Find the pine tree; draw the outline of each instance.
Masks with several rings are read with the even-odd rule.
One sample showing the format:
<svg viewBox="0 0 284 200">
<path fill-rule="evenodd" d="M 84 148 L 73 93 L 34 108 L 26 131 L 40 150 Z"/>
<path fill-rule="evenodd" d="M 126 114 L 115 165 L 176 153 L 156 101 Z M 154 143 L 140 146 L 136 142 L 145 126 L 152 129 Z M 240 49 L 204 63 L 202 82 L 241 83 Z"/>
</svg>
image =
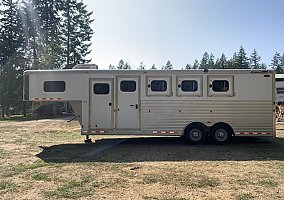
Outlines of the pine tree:
<svg viewBox="0 0 284 200">
<path fill-rule="evenodd" d="M 130 70 L 132 68 L 130 64 L 127 62 L 126 61 L 123 67 L 123 69 L 128 70 Z"/>
<path fill-rule="evenodd" d="M 236 66 L 234 67 L 241 69 L 249 69 L 249 60 L 246 55 L 246 53 L 243 47 L 241 46 L 238 53 L 237 52 L 236 61 Z"/>
<path fill-rule="evenodd" d="M 208 64 L 208 68 L 210 69 L 214 69 L 215 68 L 215 64 L 214 59 L 215 58 L 212 52 L 209 57 Z"/>
<path fill-rule="evenodd" d="M 138 68 L 138 70 L 145 70 L 146 68 L 144 64 L 142 63 L 144 62 L 141 62 Z"/>
<path fill-rule="evenodd" d="M 1 15 L 0 24 L 0 47 L 1 45 L 0 52 L 0 101 L 2 108 L 2 118 L 5 114 L 9 115 L 9 108 L 16 105 L 20 103 L 22 98 L 21 92 L 22 88 L 21 77 L 23 70 L 22 66 L 25 65 L 24 48 L 25 43 L 25 39 L 23 33 L 23 27 L 21 23 L 20 14 L 20 9 L 17 5 L 17 2 L 13 2 L 12 0 L 2 0 L 2 7 L 0 11 L 0 17 Z"/>
<path fill-rule="evenodd" d="M 217 65 L 218 65 L 218 68 L 223 69 L 229 68 L 228 67 L 227 59 L 224 53 L 221 55 L 221 56 Z"/>
<path fill-rule="evenodd" d="M 125 65 L 124 61 L 121 59 L 118 64 L 117 69 L 124 69 L 124 65 Z"/>
<path fill-rule="evenodd" d="M 63 15 L 64 19 L 61 25 L 62 29 L 62 36 L 64 47 L 64 55 L 66 62 L 65 68 L 71 68 L 77 64 L 86 63 L 92 61 L 84 58 L 91 52 L 89 49 L 91 42 L 90 42 L 93 32 L 90 26 L 90 24 L 95 20 L 91 19 L 92 12 L 88 12 L 85 5 L 84 5 L 83 1 L 78 2 L 75 0 L 67 0 L 64 4 L 63 0 L 63 8 L 64 13 Z"/>
<path fill-rule="evenodd" d="M 187 64 L 185 68 L 187 70 L 192 69 L 192 66 L 189 64 Z"/>
<path fill-rule="evenodd" d="M 198 61 L 197 58 L 194 62 L 193 67 L 192 65 L 192 69 L 199 69 L 199 65 L 200 66 Z"/>
<path fill-rule="evenodd" d="M 260 63 L 261 59 L 261 56 L 259 56 L 257 51 L 254 49 L 251 55 L 250 62 L 250 68 L 253 69 L 261 69 L 262 67 Z"/>
<path fill-rule="evenodd" d="M 209 55 L 206 51 L 203 55 L 202 59 L 201 59 L 199 68 L 202 69 L 208 69 L 209 63 Z"/>
<path fill-rule="evenodd" d="M 276 52 L 275 55 L 274 54 L 270 67 L 271 65 L 272 69 L 273 69 L 277 72 L 276 73 L 280 74 L 278 73 L 282 73 L 284 72 L 283 70 L 283 66 L 281 62 L 281 57 L 280 53 Z"/>
<path fill-rule="evenodd" d="M 162 70 L 172 70 L 173 68 L 170 60 L 168 60 L 165 66 L 162 67 Z"/>
<path fill-rule="evenodd" d="M 115 70 L 116 68 L 114 65 L 110 64 L 109 67 L 110 70 Z"/>
<path fill-rule="evenodd" d="M 154 63 L 151 67 L 151 70 L 156 70 L 157 69 Z"/>
</svg>

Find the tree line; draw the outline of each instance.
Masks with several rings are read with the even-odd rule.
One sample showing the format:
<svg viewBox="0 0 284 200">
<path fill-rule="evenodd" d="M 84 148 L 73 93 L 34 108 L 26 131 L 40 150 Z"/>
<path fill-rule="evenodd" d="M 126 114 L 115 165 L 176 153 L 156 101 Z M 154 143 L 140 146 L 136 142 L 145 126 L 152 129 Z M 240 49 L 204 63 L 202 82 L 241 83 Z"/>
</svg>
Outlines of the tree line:
<svg viewBox="0 0 284 200">
<path fill-rule="evenodd" d="M 90 26 L 93 21 L 93 13 L 88 11 L 82 0 L 1 0 L 0 5 L 0 95 L 0 102 L 2 109 L 2 118 L 6 113 L 8 116 L 10 108 L 21 105 L 25 107 L 25 103 L 22 102 L 22 75 L 24 70 L 31 69 L 49 69 L 72 68 L 74 65 L 91 62 L 85 58 L 91 52 L 88 48 L 92 45 L 90 41 L 93 34 L 93 31 Z"/>
<path fill-rule="evenodd" d="M 200 60 L 196 59 L 193 64 L 187 64 L 183 69 L 187 69 L 185 70 L 192 69 L 267 69 L 267 64 L 261 61 L 261 57 L 255 48 L 248 58 L 245 49 L 241 46 L 238 52 L 235 52 L 231 58 L 227 58 L 223 52 L 220 58 L 215 58 L 214 54 L 212 53 L 205 52 Z M 284 54 L 281 55 L 279 52 L 276 52 L 272 58 L 271 62 L 269 66 L 277 72 L 275 73 L 284 73 Z M 109 65 L 109 69 L 135 69 L 135 67 L 131 66 L 129 63 L 125 62 L 121 59 L 117 66 Z M 146 67 L 142 61 L 136 69 L 142 70 L 149 69 L 157 69 L 154 63 L 151 67 Z M 173 69 L 173 65 L 172 65 L 170 60 L 168 60 L 165 65 L 159 69 L 165 70 L 169 70 Z"/>
</svg>

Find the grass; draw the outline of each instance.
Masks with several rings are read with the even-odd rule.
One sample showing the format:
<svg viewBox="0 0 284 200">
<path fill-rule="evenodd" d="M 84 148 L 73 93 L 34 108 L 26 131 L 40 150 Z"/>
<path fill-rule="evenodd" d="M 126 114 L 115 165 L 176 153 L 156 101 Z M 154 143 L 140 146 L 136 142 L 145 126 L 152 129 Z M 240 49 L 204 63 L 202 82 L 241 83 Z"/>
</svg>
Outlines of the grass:
<svg viewBox="0 0 284 200">
<path fill-rule="evenodd" d="M 0 121 L 13 121 L 17 122 L 26 121 L 34 120 L 34 118 L 30 116 L 26 116 L 26 117 L 22 115 L 13 115 L 9 116 L 7 118 L 7 116 L 4 118 L 0 118 Z"/>
<path fill-rule="evenodd" d="M 197 188 L 216 187 L 220 185 L 219 179 L 214 178 L 203 175 L 189 175 L 185 173 L 181 172 L 177 173 L 178 172 L 171 172 L 173 173 L 163 174 L 164 175 L 156 174 L 152 174 L 147 176 L 143 178 L 143 183 L 146 184 L 154 184 L 158 183 L 164 185 L 168 185 L 173 184 L 179 186 L 179 185 L 188 187 L 193 188 Z"/>
<path fill-rule="evenodd" d="M 9 181 L 0 181 L 0 191 L 4 190 L 4 191 L 8 192 L 15 191 L 16 187 L 17 186 L 13 183 Z"/>
<path fill-rule="evenodd" d="M 34 175 L 31 177 L 35 180 L 40 181 L 51 181 L 52 179 L 47 175 L 49 174 L 42 173 L 38 173 Z"/>
<path fill-rule="evenodd" d="M 243 194 L 238 196 L 237 195 L 236 200 L 249 200 L 253 198 L 251 194 Z"/>
<path fill-rule="evenodd" d="M 33 163 L 21 164 L 19 164 L 15 166 L 11 169 L 11 172 L 6 176 L 12 176 L 20 174 L 29 170 L 33 170 L 38 168 L 48 166 L 49 164 L 42 161 L 37 161 Z"/>
<path fill-rule="evenodd" d="M 0 131 L 0 195 L 0 199 L 94 199 L 129 199 L 182 200 L 191 198 L 210 199 L 234 199 L 239 200 L 262 199 L 284 199 L 284 158 L 283 154 L 284 144 L 284 131 L 276 138 L 265 138 L 261 140 L 246 140 L 223 146 L 218 146 L 210 144 L 196 146 L 186 145 L 182 143 L 173 142 L 169 139 L 132 139 L 107 149 L 99 154 L 86 157 L 85 155 L 95 150 L 111 144 L 113 136 L 92 136 L 93 141 L 100 140 L 89 146 L 81 144 L 84 139 L 77 130 L 81 126 L 75 121 L 68 123 L 62 120 L 54 120 L 34 121 L 22 123 L 11 120 L 1 124 Z"/>
<path fill-rule="evenodd" d="M 54 190 L 50 191 L 46 191 L 44 192 L 44 196 L 48 198 L 70 198 L 72 199 L 84 197 L 94 194 L 95 191 L 94 190 L 95 186 L 86 184 L 89 183 L 89 179 L 88 181 L 84 180 L 71 180 L 69 181 L 61 186 L 60 186 Z"/>
</svg>

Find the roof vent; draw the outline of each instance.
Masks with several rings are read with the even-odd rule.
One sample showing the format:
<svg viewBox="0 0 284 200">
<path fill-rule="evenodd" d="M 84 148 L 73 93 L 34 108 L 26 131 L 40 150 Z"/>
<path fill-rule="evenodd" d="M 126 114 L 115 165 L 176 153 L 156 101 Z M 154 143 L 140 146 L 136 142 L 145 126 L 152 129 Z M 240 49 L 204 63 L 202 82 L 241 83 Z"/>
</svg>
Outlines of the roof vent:
<svg viewBox="0 0 284 200">
<path fill-rule="evenodd" d="M 79 64 L 75 65 L 72 69 L 98 69 L 98 66 L 95 64 Z"/>
</svg>

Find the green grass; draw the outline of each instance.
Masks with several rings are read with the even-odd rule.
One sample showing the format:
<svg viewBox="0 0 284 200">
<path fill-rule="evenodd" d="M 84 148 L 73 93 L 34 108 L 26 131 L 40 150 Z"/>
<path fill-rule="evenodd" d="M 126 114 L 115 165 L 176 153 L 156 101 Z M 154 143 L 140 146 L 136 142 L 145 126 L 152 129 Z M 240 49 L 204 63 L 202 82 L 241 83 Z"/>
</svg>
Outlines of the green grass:
<svg viewBox="0 0 284 200">
<path fill-rule="evenodd" d="M 39 173 L 34 175 L 31 177 L 35 180 L 40 181 L 51 181 L 52 180 L 47 174 L 43 173 Z"/>
<path fill-rule="evenodd" d="M 143 178 L 143 183 L 146 184 L 153 184 L 158 183 L 164 185 L 169 185 L 174 183 L 176 185 L 180 185 L 192 188 L 201 188 L 212 187 L 216 187 L 220 185 L 220 183 L 218 179 L 206 176 L 196 175 L 191 175 L 179 173 L 175 172 L 177 173 L 166 174 L 162 175 L 154 174 L 149 175 Z"/>
<path fill-rule="evenodd" d="M 33 163 L 24 164 L 20 164 L 13 167 L 11 171 L 8 175 L 9 176 L 13 176 L 19 174 L 20 174 L 29 170 L 37 169 L 38 168 L 48 166 L 49 164 L 42 161 L 37 161 Z"/>
<path fill-rule="evenodd" d="M 236 200 L 249 200 L 253 198 L 251 194 L 243 194 L 238 196 L 237 195 Z"/>
<path fill-rule="evenodd" d="M 14 191 L 16 189 L 16 185 L 14 183 L 7 181 L 1 181 L 0 184 L 0 190 L 4 190 L 8 192 L 9 191 Z"/>
<path fill-rule="evenodd" d="M 70 198 L 72 199 L 84 197 L 94 194 L 94 188 L 97 187 L 92 184 L 88 184 L 90 180 L 88 178 L 86 179 L 83 178 L 82 180 L 71 180 L 59 187 L 52 191 L 44 191 L 44 195 L 45 197 L 54 199 L 57 198 Z"/>
<path fill-rule="evenodd" d="M 258 183 L 261 185 L 265 187 L 277 187 L 278 186 L 278 182 L 275 181 L 271 179 L 265 179 L 267 180 L 262 180 Z"/>
</svg>

